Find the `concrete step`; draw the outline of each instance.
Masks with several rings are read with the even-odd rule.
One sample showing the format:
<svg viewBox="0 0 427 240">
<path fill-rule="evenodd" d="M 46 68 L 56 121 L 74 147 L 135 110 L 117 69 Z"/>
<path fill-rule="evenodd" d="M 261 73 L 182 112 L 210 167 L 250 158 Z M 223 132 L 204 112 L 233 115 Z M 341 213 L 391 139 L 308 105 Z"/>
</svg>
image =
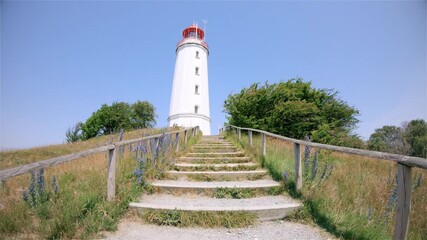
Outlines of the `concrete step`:
<svg viewBox="0 0 427 240">
<path fill-rule="evenodd" d="M 199 211 L 218 212 L 222 211 L 233 212 L 242 211 L 251 213 L 255 213 L 260 220 L 271 220 L 284 218 L 290 212 L 302 206 L 302 204 L 290 198 L 282 196 L 268 196 L 246 199 L 218 199 L 206 197 L 201 197 L 177 196 L 165 194 L 160 194 L 156 195 L 143 195 L 140 200 L 140 202 L 132 202 L 129 206 L 141 211 L 148 210 L 177 210 L 194 212 Z"/>
<path fill-rule="evenodd" d="M 228 141 L 224 138 L 226 137 L 220 136 L 203 136 L 201 140 L 202 141 Z"/>
<path fill-rule="evenodd" d="M 233 188 L 242 189 L 265 190 L 280 186 L 279 183 L 269 179 L 263 179 L 251 181 L 247 180 L 241 181 L 220 181 L 202 182 L 198 182 L 182 180 L 157 180 L 150 183 L 159 193 L 182 194 L 197 194 L 201 195 L 212 196 L 215 190 L 219 188 Z"/>
<path fill-rule="evenodd" d="M 231 145 L 233 144 L 227 141 L 202 141 L 195 144 L 206 145 Z"/>
<path fill-rule="evenodd" d="M 195 153 L 193 152 L 185 154 L 190 157 L 233 157 L 244 156 L 245 154 L 245 153 L 240 151 L 238 152 L 220 153 Z"/>
<path fill-rule="evenodd" d="M 187 171 L 194 170 L 198 171 L 211 170 L 235 170 L 239 169 L 246 170 L 254 170 L 260 166 L 256 163 L 250 162 L 247 163 L 235 163 L 215 164 L 200 164 L 182 163 L 178 163 L 174 165 L 174 169 L 181 171 Z"/>
<path fill-rule="evenodd" d="M 237 149 L 235 148 L 194 148 L 190 151 L 193 153 L 232 153 L 237 152 Z"/>
<path fill-rule="evenodd" d="M 233 145 L 222 145 L 216 144 L 208 145 L 205 144 L 201 145 L 194 145 L 193 144 L 192 149 L 236 149 L 237 147 Z"/>
<path fill-rule="evenodd" d="M 191 163 L 208 164 L 217 164 L 236 163 L 244 163 L 249 162 L 252 160 L 248 157 L 229 157 L 225 156 L 227 157 L 180 157 L 179 160 L 181 162 Z"/>
<path fill-rule="evenodd" d="M 187 178 L 198 181 L 206 181 L 219 180 L 226 181 L 245 180 L 249 180 L 260 179 L 267 175 L 267 171 L 263 169 L 262 170 L 240 171 L 172 171 L 166 171 L 167 176 L 173 179 L 187 179 Z"/>
</svg>

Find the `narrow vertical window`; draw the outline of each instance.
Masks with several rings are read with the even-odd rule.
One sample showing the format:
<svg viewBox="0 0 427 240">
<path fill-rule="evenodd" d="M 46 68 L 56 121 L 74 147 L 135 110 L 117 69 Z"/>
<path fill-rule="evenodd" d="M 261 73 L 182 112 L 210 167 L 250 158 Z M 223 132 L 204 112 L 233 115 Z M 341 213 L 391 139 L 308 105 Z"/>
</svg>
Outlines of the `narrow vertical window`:
<svg viewBox="0 0 427 240">
<path fill-rule="evenodd" d="M 197 113 L 198 113 L 199 109 L 199 106 L 196 105 L 194 108 L 194 112 Z"/>
<path fill-rule="evenodd" d="M 199 86 L 197 85 L 195 85 L 195 94 L 199 94 Z"/>
<path fill-rule="evenodd" d="M 199 58 L 199 53 L 200 52 L 196 51 L 196 56 L 194 57 Z"/>
<path fill-rule="evenodd" d="M 198 75 L 199 75 L 199 68 L 197 66 L 195 69 L 195 74 Z"/>
</svg>

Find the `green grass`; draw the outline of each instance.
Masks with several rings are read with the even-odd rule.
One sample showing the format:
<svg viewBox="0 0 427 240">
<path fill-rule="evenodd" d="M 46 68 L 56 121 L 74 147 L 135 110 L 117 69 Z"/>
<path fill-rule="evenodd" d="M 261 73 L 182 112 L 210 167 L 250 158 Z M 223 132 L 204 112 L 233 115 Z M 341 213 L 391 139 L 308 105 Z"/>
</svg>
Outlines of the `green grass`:
<svg viewBox="0 0 427 240">
<path fill-rule="evenodd" d="M 218 188 L 214 190 L 213 197 L 216 198 L 226 198 L 233 199 L 250 198 L 267 195 L 273 195 L 273 196 L 282 194 L 284 192 L 284 188 L 282 186 L 278 186 L 276 187 L 271 187 L 267 189 L 250 189 L 228 188 Z"/>
<path fill-rule="evenodd" d="M 192 161 L 193 163 L 200 164 L 220 164 L 237 163 L 245 163 L 249 161 L 245 159 L 232 159 L 222 158 L 224 159 L 207 160 L 202 160 Z"/>
<path fill-rule="evenodd" d="M 37 239 L 56 239 L 60 238 L 71 239 L 92 239 L 101 231 L 109 231 L 116 230 L 118 221 L 128 209 L 129 202 L 137 199 L 143 191 L 153 194 L 153 188 L 149 185 L 141 186 L 137 184 L 133 171 L 136 166 L 135 153 L 130 153 L 127 145 L 125 154 L 118 157 L 116 175 L 116 196 L 114 201 L 110 202 L 106 201 L 107 164 L 106 157 L 104 153 L 94 155 L 45 169 L 47 191 L 52 192 L 51 176 L 56 175 L 59 187 L 58 197 L 50 197 L 48 201 L 35 207 L 30 207 L 21 198 L 23 190 L 27 190 L 30 178 L 28 174 L 15 177 L 8 180 L 6 186 L 2 186 L 0 190 L 0 202 L 2 206 L 0 210 L 0 239 L 22 238 Z M 48 158 L 60 152 L 62 147 L 69 148 L 68 144 L 64 145 L 51 146 L 52 153 L 44 153 Z M 156 166 L 157 170 L 147 169 L 153 173 L 150 177 L 161 177 L 154 172 L 165 172 L 167 164 Z M 36 158 L 40 157 L 38 148 L 23 151 L 31 158 L 31 151 L 35 151 Z M 172 151 L 167 156 L 168 160 L 175 158 Z M 186 149 L 182 138 L 180 146 L 182 150 Z M 188 144 L 193 144 L 196 140 L 190 137 Z M 82 146 L 91 145 L 92 143 L 81 142 Z M 10 156 L 14 155 L 13 151 L 5 155 Z M 6 161 L 14 161 L 13 158 L 7 158 Z M 134 131 L 125 135 L 135 135 Z M 142 131 L 138 131 L 136 135 L 141 135 Z M 15 155 L 21 156 L 18 150 Z M 80 151 L 81 147 L 74 149 Z"/>
<path fill-rule="evenodd" d="M 140 216 L 145 222 L 160 225 L 183 227 L 194 227 L 213 228 L 217 227 L 236 228 L 246 227 L 252 225 L 256 220 L 256 215 L 251 213 L 241 212 L 208 212 L 204 211 L 200 212 L 193 212 L 173 210 L 146 210 L 139 214 Z"/>
<path fill-rule="evenodd" d="M 191 174 L 187 175 L 187 178 L 192 181 L 204 182 L 219 181 L 231 181 L 231 178 L 228 176 L 222 176 L 214 177 L 207 174 Z"/>
<path fill-rule="evenodd" d="M 224 166 L 216 167 L 211 164 L 212 165 L 205 165 L 190 167 L 180 167 L 176 166 L 175 165 L 174 170 L 179 171 L 246 171 L 255 170 L 259 168 L 260 167 L 256 165 L 252 166 L 239 165 L 231 167 Z"/>
<path fill-rule="evenodd" d="M 396 164 L 391 162 L 353 155 L 348 155 L 321 150 L 318 159 L 318 171 L 313 179 L 312 172 L 313 150 L 310 159 L 310 164 L 303 178 L 303 188 L 301 192 L 295 191 L 293 144 L 284 142 L 280 140 L 268 138 L 267 143 L 267 157 L 261 157 L 261 143 L 259 135 L 254 134 L 253 147 L 249 147 L 247 135 L 243 134 L 239 144 L 235 135 L 226 137 L 243 147 L 248 155 L 258 159 L 259 164 L 267 169 L 274 180 L 283 181 L 283 174 L 287 172 L 288 178 L 284 188 L 292 197 L 300 199 L 305 204 L 303 208 L 291 214 L 287 218 L 294 221 L 314 223 L 323 228 L 337 237 L 345 239 L 391 239 L 394 227 L 395 209 L 390 210 L 387 217 L 387 203 L 394 184 L 393 180 L 396 172 Z M 424 205 L 427 201 L 427 170 L 413 168 L 413 177 L 423 174 L 421 186 L 412 192 L 410 223 L 408 239 L 424 239 L 427 234 L 427 209 Z M 331 173 L 322 179 L 323 171 L 326 165 L 334 167 Z"/>
</svg>

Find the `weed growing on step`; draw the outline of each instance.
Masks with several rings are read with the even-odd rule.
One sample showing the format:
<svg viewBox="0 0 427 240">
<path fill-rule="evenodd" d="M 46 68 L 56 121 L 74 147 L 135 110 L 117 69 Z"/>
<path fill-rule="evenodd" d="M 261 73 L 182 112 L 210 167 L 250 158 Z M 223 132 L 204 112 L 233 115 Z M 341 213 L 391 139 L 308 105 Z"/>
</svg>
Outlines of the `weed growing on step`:
<svg viewBox="0 0 427 240">
<path fill-rule="evenodd" d="M 230 167 L 226 166 L 222 166 L 206 165 L 200 165 L 202 166 L 187 167 L 183 168 L 175 166 L 174 169 L 174 170 L 179 171 L 228 171 L 249 171 L 258 169 L 258 166 L 255 165 L 253 166 L 239 165 Z"/>
<path fill-rule="evenodd" d="M 146 210 L 139 214 L 144 221 L 158 225 L 162 225 L 182 227 L 191 227 L 214 228 L 218 227 L 235 228 L 240 228 L 249 226 L 255 223 L 256 219 L 256 215 L 252 213 L 242 212 L 209 212 L 205 211 L 197 212 L 182 211 L 176 210 Z"/>
<path fill-rule="evenodd" d="M 250 198 L 255 196 L 255 190 L 249 189 L 229 188 L 216 188 L 214 192 L 214 198 L 228 198 L 233 199 Z"/>
<path fill-rule="evenodd" d="M 216 198 L 225 198 L 234 199 L 251 198 L 259 196 L 263 196 L 267 195 L 274 196 L 282 194 L 284 191 L 284 187 L 282 186 L 275 186 L 277 187 L 272 187 L 265 189 L 252 189 L 230 188 L 217 188 L 214 190 L 213 197 Z"/>
<path fill-rule="evenodd" d="M 264 174 L 260 173 L 260 174 L 247 175 L 246 179 L 252 181 L 259 180 L 265 178 L 266 174 Z"/>
</svg>

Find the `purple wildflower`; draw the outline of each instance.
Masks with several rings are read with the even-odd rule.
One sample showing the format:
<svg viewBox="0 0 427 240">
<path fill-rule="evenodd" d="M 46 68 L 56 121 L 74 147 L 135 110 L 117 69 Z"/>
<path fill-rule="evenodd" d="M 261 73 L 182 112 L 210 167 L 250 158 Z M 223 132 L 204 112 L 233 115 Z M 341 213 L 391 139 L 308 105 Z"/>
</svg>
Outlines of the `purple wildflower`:
<svg viewBox="0 0 427 240">
<path fill-rule="evenodd" d="M 368 223 L 372 222 L 371 221 L 374 209 L 371 207 L 370 209 L 369 207 L 368 216 Z"/>
<path fill-rule="evenodd" d="M 325 164 L 321 175 L 321 180 L 323 180 L 326 176 L 326 175 L 328 168 L 328 164 Z"/>
<path fill-rule="evenodd" d="M 37 174 L 36 179 L 38 195 L 41 196 L 44 194 L 45 183 L 44 174 L 44 169 L 42 168 L 40 169 L 39 169 Z"/>
<path fill-rule="evenodd" d="M 315 179 L 316 175 L 317 175 L 318 167 L 318 150 L 316 150 L 315 153 L 313 160 L 312 168 L 311 179 Z"/>
<path fill-rule="evenodd" d="M 59 191 L 58 187 L 58 183 L 55 176 L 52 176 L 52 185 L 54 189 L 54 194 L 57 195 L 58 193 L 58 189 Z"/>
<path fill-rule="evenodd" d="M 31 205 L 31 203 L 29 199 L 26 191 L 23 191 L 22 194 L 22 199 L 29 205 Z"/>
<path fill-rule="evenodd" d="M 309 168 L 310 166 L 310 162 L 309 157 L 310 159 L 311 146 L 307 145 L 305 145 L 304 152 L 304 174 L 307 175 L 308 175 Z M 309 142 L 310 140 L 309 136 L 307 134 L 305 140 Z"/>
<path fill-rule="evenodd" d="M 287 171 L 286 170 L 283 174 L 283 179 L 285 183 L 287 183 L 289 179 L 289 175 Z"/>
<path fill-rule="evenodd" d="M 422 180 L 423 174 L 418 174 L 415 176 L 416 180 L 415 183 L 413 187 L 413 191 L 414 191 L 418 188 L 420 187 Z"/>
</svg>

